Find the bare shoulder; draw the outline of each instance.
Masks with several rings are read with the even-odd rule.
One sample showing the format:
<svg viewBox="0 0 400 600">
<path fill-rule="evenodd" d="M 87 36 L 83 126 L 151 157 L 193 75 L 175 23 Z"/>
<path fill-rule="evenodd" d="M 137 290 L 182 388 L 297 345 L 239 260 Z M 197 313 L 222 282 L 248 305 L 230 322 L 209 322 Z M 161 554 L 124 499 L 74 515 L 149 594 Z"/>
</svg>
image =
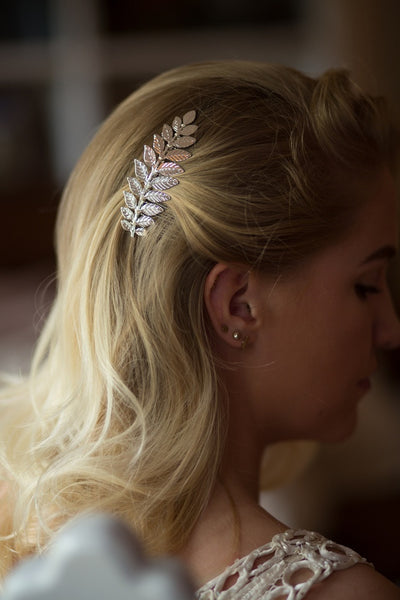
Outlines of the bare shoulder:
<svg viewBox="0 0 400 600">
<path fill-rule="evenodd" d="M 314 586 L 307 595 L 307 600 L 400 600 L 400 589 L 370 566 L 363 564 L 359 564 L 344 570 L 335 572 L 322 582 Z"/>
</svg>

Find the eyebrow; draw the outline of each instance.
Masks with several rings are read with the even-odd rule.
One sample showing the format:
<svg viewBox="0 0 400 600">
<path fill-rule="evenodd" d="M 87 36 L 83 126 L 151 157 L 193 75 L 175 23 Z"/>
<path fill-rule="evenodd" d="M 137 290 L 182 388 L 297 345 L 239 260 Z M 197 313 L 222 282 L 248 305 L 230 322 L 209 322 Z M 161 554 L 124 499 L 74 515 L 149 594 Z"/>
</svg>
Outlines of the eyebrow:
<svg viewBox="0 0 400 600">
<path fill-rule="evenodd" d="M 362 265 L 375 260 L 386 259 L 390 259 L 394 257 L 397 253 L 397 251 L 395 247 L 391 245 L 383 246 L 375 251 L 362 261 Z"/>
</svg>

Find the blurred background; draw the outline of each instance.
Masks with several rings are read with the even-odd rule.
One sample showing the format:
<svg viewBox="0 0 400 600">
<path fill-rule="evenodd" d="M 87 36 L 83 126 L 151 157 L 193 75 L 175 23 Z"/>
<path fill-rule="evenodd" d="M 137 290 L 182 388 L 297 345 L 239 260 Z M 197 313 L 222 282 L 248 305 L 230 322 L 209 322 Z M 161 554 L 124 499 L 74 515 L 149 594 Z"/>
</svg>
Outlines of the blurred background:
<svg viewBox="0 0 400 600">
<path fill-rule="evenodd" d="M 98 126 L 113 107 L 140 84 L 163 70 L 185 63 L 216 58 L 254 59 L 287 64 L 314 75 L 331 66 L 346 66 L 361 85 L 372 92 L 387 95 L 400 119 L 400 33 L 400 3 L 396 0 L 220 0 L 151 2 L 130 0 L 1 0 L 0 50 L 0 371 L 26 372 L 33 346 L 54 292 L 53 226 L 61 192 L 71 169 Z M 400 357 L 397 351 L 382 359 L 383 370 L 367 400 L 362 404 L 358 431 L 352 439 L 339 446 L 322 446 L 304 473 L 282 489 L 262 495 L 263 503 L 291 525 L 316 529 L 366 555 L 386 575 L 400 584 L 400 566 L 396 547 L 400 532 Z M 399 302 L 398 263 L 391 276 L 397 306 Z"/>
</svg>

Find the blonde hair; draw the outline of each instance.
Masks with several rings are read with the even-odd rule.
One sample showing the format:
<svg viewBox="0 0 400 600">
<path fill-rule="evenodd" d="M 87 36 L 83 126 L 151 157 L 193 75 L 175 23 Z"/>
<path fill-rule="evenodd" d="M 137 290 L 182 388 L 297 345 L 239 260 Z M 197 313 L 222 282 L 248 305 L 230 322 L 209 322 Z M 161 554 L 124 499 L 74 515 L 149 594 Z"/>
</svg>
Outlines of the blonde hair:
<svg viewBox="0 0 400 600">
<path fill-rule="evenodd" d="M 58 290 L 56 299 L 38 344 L 30 375 L 18 385 L 6 389 L 1 396 L 0 435 L 0 459 L 9 482 L 8 498 L 13 508 L 4 530 L 9 536 L 2 549 L 3 569 L 7 568 L 13 551 L 18 558 L 45 545 L 54 530 L 78 513 L 95 510 L 111 511 L 131 523 L 151 553 L 174 552 L 184 543 L 207 502 L 217 476 L 224 442 L 228 406 L 219 395 L 215 363 L 209 343 L 203 300 L 204 280 L 216 261 L 246 264 L 272 273 L 292 268 L 345 232 L 363 198 L 357 189 L 381 164 L 393 164 L 394 140 L 383 102 L 363 94 L 342 70 L 332 70 L 315 79 L 283 66 L 235 61 L 182 66 L 157 77 L 130 95 L 103 124 L 78 163 L 66 187 L 57 221 Z M 162 129 L 162 125 L 192 109 L 197 111 L 198 141 L 166 208 L 144 238 L 132 238 L 119 226 L 127 175 L 133 175 L 133 159 L 142 157 L 143 145 Z"/>
</svg>

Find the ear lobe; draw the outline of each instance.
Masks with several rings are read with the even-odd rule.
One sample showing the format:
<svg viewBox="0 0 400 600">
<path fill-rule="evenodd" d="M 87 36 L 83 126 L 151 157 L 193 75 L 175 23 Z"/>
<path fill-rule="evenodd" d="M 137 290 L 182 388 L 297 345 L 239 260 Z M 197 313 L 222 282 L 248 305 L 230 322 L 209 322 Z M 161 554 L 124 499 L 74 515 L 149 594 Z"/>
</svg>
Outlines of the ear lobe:
<svg viewBox="0 0 400 600">
<path fill-rule="evenodd" d="M 209 317 L 216 335 L 233 347 L 238 348 L 238 341 L 249 337 L 253 320 L 248 299 L 249 268 L 245 266 L 241 267 L 219 263 L 217 263 L 211 270 L 206 279 L 204 293 L 204 299 Z M 240 332 L 240 338 L 233 336 L 234 332 Z"/>
</svg>

